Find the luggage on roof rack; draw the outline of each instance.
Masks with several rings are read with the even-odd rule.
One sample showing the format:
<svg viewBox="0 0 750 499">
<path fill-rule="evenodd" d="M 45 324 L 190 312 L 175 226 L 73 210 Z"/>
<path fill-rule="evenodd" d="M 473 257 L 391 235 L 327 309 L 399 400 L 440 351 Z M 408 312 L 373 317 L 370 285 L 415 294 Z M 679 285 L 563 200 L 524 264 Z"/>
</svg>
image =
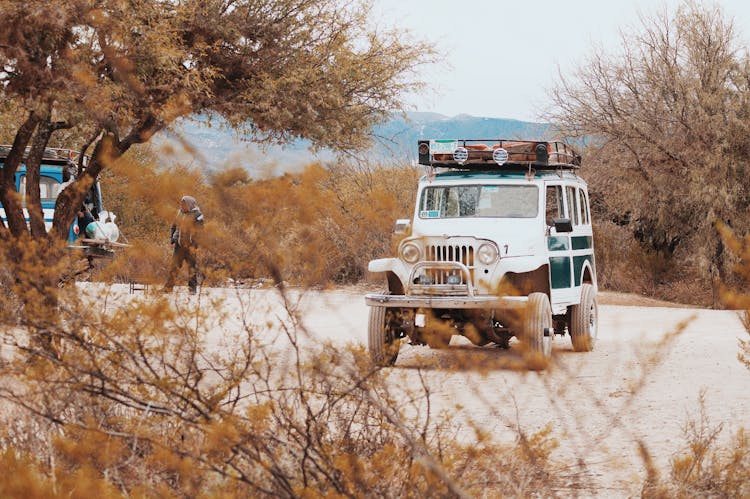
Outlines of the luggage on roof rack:
<svg viewBox="0 0 750 499">
<path fill-rule="evenodd" d="M 533 141 L 494 139 L 451 139 L 447 140 L 418 140 L 419 163 L 427 166 L 463 169 L 490 169 L 520 167 L 526 168 L 575 169 L 580 167 L 581 157 L 566 143 L 558 141 Z"/>
</svg>

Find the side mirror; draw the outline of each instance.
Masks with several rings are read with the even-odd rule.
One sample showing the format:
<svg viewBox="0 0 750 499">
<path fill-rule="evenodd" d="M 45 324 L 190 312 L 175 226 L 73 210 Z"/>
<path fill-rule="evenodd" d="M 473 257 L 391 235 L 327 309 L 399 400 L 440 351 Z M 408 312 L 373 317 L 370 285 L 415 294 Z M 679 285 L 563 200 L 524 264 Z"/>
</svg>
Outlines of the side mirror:
<svg viewBox="0 0 750 499">
<path fill-rule="evenodd" d="M 393 231 L 397 235 L 408 235 L 411 230 L 411 219 L 397 219 Z"/>
<path fill-rule="evenodd" d="M 556 218 L 552 220 L 557 233 L 568 233 L 573 231 L 573 227 L 572 224 L 571 219 L 567 218 Z"/>
</svg>

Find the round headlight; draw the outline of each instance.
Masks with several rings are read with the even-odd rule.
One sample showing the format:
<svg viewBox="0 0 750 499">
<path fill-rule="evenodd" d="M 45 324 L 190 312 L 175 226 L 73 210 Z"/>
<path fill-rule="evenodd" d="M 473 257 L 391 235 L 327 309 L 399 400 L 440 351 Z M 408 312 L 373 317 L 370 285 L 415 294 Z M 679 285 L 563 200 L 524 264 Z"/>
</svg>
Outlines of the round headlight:
<svg viewBox="0 0 750 499">
<path fill-rule="evenodd" d="M 418 261 L 420 257 L 420 250 L 418 246 L 412 243 L 405 243 L 401 248 L 401 258 L 408 263 L 414 263 Z"/>
<path fill-rule="evenodd" d="M 481 263 L 485 265 L 489 265 L 495 262 L 498 256 L 498 251 L 495 245 L 491 244 L 483 244 L 478 248 L 477 253 L 478 258 Z"/>
</svg>

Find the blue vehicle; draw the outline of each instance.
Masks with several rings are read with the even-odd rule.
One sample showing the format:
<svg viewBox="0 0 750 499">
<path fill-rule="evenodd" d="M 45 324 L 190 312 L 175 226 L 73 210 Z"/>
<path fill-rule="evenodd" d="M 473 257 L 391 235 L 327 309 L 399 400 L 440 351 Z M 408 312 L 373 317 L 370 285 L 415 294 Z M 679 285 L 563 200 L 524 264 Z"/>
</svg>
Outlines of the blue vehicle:
<svg viewBox="0 0 750 499">
<path fill-rule="evenodd" d="M 75 179 L 76 163 L 78 159 L 78 153 L 68 149 L 46 148 L 40 167 L 40 199 L 44 215 L 45 227 L 49 231 L 52 226 L 57 197 L 63 189 Z M 74 220 L 70 227 L 68 238 L 68 246 L 82 248 L 87 255 L 98 256 L 104 256 L 111 253 L 111 246 L 115 244 L 119 230 L 106 231 L 106 236 L 99 238 L 89 238 L 78 226 L 77 221 Z M 99 182 L 97 181 L 87 193 L 84 204 L 101 228 L 110 224 L 114 227 L 113 216 L 104 210 Z M 26 164 L 21 164 L 15 174 L 15 188 L 21 195 L 24 213 L 28 223 L 29 219 L 25 203 L 26 181 Z M 0 146 L 0 167 L 1 169 L 10 150 L 10 146 Z M 5 210 L 0 204 L 0 214 L 4 223 L 8 223 Z M 102 216 L 110 220 L 107 224 L 103 221 L 99 222 Z M 88 158 L 84 157 L 84 168 Z"/>
</svg>

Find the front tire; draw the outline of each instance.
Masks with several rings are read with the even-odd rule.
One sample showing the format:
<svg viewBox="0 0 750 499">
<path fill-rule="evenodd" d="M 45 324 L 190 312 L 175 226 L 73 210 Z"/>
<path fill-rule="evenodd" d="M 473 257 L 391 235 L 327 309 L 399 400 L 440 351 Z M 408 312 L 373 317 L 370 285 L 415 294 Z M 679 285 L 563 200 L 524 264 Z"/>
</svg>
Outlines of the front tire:
<svg viewBox="0 0 750 499">
<path fill-rule="evenodd" d="M 549 298 L 545 293 L 531 293 L 528 298 L 528 303 L 523 323 L 523 331 L 522 340 L 526 350 L 524 354 L 528 367 L 536 370 L 545 368 L 551 356 L 552 346 L 552 313 Z"/>
<path fill-rule="evenodd" d="M 400 343 L 396 338 L 391 325 L 391 321 L 393 317 L 393 308 L 373 306 L 369 310 L 368 333 L 368 348 L 371 359 L 376 365 L 383 366 L 390 366 L 395 363 L 399 352 Z"/>
<path fill-rule="evenodd" d="M 574 351 L 579 352 L 585 352 L 592 351 L 594 347 L 598 332 L 598 308 L 595 288 L 590 284 L 586 283 L 582 286 L 580 303 L 571 307 L 570 334 Z"/>
</svg>

